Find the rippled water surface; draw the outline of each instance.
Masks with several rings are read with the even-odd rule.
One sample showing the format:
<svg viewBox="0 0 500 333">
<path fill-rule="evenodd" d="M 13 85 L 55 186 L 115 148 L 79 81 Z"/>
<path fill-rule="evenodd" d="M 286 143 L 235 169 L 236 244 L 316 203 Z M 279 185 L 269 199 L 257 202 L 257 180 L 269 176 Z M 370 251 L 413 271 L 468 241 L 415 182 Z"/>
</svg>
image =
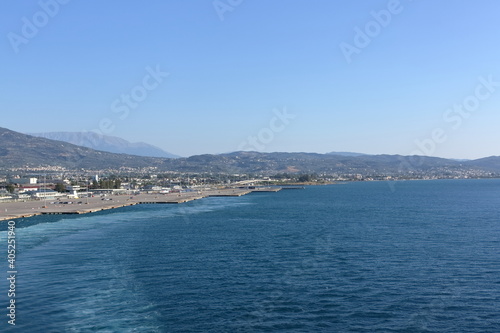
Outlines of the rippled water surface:
<svg viewBox="0 0 500 333">
<path fill-rule="evenodd" d="M 0 279 L 0 331 L 37 332 L 500 332 L 500 180 L 458 180 L 451 181 L 366 182 L 310 187 L 305 190 L 288 190 L 275 193 L 257 193 L 237 198 L 209 198 L 181 205 L 147 205 L 127 207 L 110 212 L 70 217 L 45 216 L 16 221 L 18 247 L 17 314 L 15 330 L 7 324 L 7 280 Z M 7 276 L 6 222 L 1 222 L 0 243 L 3 249 L 0 265 L 0 275 Z"/>
</svg>

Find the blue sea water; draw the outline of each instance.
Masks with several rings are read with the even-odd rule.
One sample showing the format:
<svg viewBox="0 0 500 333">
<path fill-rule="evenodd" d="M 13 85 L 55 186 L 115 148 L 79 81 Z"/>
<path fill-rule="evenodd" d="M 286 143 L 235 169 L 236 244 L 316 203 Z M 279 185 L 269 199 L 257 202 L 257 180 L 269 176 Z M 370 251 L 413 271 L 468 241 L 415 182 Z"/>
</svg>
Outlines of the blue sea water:
<svg viewBox="0 0 500 333">
<path fill-rule="evenodd" d="M 441 180 L 443 181 L 360 182 L 268 193 L 258 193 L 236 198 L 209 198 L 180 205 L 142 205 L 75 217 L 45 216 L 17 220 L 16 327 L 7 324 L 7 265 L 6 222 L 0 222 L 0 261 L 0 332 L 35 332 L 500 332 L 500 180 Z"/>
</svg>

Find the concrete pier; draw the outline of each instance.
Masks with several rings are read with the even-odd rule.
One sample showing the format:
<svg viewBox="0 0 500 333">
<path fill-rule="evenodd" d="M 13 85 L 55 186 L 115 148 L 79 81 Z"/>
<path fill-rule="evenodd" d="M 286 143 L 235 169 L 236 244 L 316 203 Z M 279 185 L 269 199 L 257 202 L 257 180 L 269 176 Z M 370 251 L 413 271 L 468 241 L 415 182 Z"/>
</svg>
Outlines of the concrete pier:
<svg viewBox="0 0 500 333">
<path fill-rule="evenodd" d="M 250 190 L 253 192 L 278 192 L 282 190 L 282 188 L 280 187 L 266 187 L 262 188 L 257 188 Z"/>
<path fill-rule="evenodd" d="M 257 188 L 253 189 L 241 188 L 227 188 L 223 189 L 215 189 L 199 191 L 194 191 L 178 193 L 158 194 L 120 195 L 74 199 L 62 199 L 42 201 L 32 201 L 18 202 L 0 203 L 0 221 L 7 220 L 30 217 L 38 215 L 77 214 L 84 214 L 113 209 L 140 204 L 178 204 L 209 197 L 239 197 L 254 192 L 277 192 L 281 188 Z"/>
</svg>

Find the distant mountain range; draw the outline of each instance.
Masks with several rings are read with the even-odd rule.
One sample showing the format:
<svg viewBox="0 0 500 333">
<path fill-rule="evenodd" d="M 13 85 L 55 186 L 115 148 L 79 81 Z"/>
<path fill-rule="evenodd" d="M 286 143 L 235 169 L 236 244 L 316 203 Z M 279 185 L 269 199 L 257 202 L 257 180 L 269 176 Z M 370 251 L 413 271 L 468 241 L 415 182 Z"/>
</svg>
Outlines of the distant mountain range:
<svg viewBox="0 0 500 333">
<path fill-rule="evenodd" d="M 459 161 L 434 157 L 389 155 L 368 155 L 348 156 L 336 154 L 235 152 L 227 154 L 213 155 L 208 154 L 175 159 L 171 158 L 143 157 L 133 155 L 110 153 L 59 141 L 19 133 L 0 127 L 0 168 L 5 169 L 20 168 L 24 169 L 45 166 L 59 166 L 73 170 L 126 170 L 142 168 L 154 168 L 155 172 L 171 171 L 201 173 L 201 172 L 241 174 L 246 173 L 269 175 L 280 173 L 298 174 L 302 173 L 334 175 L 392 176 L 413 178 L 425 176 L 442 177 L 483 177 L 500 176 L 500 157 L 491 157 L 468 161 Z"/>
<path fill-rule="evenodd" d="M 158 147 L 143 142 L 133 143 L 117 137 L 103 135 L 93 132 L 48 132 L 46 133 L 26 133 L 30 135 L 55 140 L 67 142 L 72 144 L 106 152 L 152 157 L 175 158 L 181 157 L 165 151 Z"/>
<path fill-rule="evenodd" d="M 69 169 L 79 169 L 83 168 L 96 170 L 110 168 L 131 167 L 136 168 L 153 166 L 161 164 L 164 158 L 142 157 L 133 155 L 119 154 L 100 151 L 64 142 L 24 134 L 12 131 L 4 128 L 0 128 L 0 168 L 32 168 L 42 166 L 60 166 Z"/>
</svg>

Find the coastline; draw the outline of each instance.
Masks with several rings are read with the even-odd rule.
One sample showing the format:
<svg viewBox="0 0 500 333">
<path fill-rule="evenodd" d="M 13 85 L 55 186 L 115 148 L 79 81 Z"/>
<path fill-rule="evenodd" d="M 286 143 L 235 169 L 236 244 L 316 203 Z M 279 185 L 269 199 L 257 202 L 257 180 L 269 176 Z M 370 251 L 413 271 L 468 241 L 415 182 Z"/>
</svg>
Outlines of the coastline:
<svg viewBox="0 0 500 333">
<path fill-rule="evenodd" d="M 118 195 L 103 197 L 97 197 L 74 199 L 66 199 L 44 205 L 44 201 L 34 201 L 16 202 L 0 203 L 0 221 L 4 221 L 31 217 L 41 215 L 85 214 L 114 209 L 141 204 L 179 204 L 210 197 L 239 197 L 254 192 L 277 192 L 283 189 L 280 187 L 269 187 L 267 188 L 243 189 L 238 188 L 218 189 L 198 191 L 178 193 L 158 194 Z"/>
</svg>

